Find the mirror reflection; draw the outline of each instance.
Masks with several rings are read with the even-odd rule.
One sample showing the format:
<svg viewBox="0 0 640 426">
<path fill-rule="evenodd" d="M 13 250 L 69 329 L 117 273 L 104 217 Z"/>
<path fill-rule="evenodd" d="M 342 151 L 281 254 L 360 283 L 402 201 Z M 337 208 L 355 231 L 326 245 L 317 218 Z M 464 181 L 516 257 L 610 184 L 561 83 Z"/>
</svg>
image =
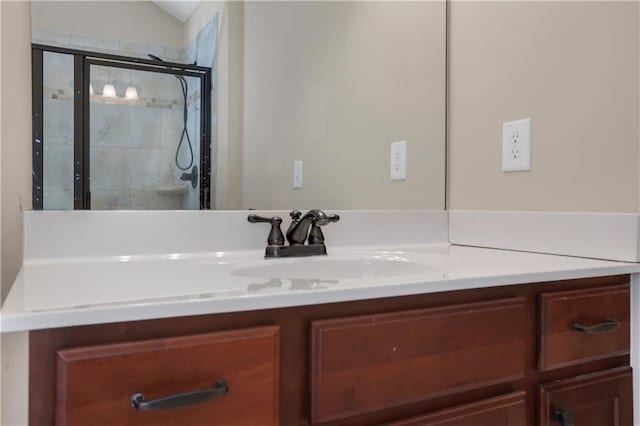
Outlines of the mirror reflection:
<svg viewBox="0 0 640 426">
<path fill-rule="evenodd" d="M 78 2 L 36 1 L 31 3 L 34 95 L 34 207 L 42 209 L 306 209 L 320 206 L 324 209 L 442 209 L 445 205 L 445 79 L 446 33 L 445 2 L 219 2 L 191 1 Z"/>
</svg>

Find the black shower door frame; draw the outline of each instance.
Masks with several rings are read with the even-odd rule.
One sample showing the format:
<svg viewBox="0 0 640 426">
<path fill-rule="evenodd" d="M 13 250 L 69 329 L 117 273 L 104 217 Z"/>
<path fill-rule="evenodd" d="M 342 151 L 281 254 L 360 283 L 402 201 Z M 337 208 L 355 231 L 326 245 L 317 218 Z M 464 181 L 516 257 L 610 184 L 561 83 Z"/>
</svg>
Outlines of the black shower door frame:
<svg viewBox="0 0 640 426">
<path fill-rule="evenodd" d="M 33 128 L 32 153 L 33 163 L 33 209 L 42 210 L 44 206 L 44 159 L 43 155 L 44 137 L 44 121 L 43 58 L 44 52 L 49 52 L 74 55 L 74 174 L 74 210 L 91 210 L 90 173 L 90 89 L 90 66 L 96 65 L 199 78 L 201 94 L 200 127 L 200 209 L 211 209 L 211 109 L 212 71 L 209 67 L 169 62 L 159 62 L 151 60 L 72 49 L 36 44 L 32 44 L 32 94 Z"/>
</svg>

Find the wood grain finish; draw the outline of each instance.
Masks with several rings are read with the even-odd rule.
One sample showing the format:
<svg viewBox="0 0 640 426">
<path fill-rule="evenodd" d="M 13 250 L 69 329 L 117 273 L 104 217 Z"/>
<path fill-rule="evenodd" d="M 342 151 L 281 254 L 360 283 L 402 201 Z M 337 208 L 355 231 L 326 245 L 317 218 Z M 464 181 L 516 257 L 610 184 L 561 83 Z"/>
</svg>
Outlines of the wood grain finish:
<svg viewBox="0 0 640 426">
<path fill-rule="evenodd" d="M 450 409 L 441 410 L 437 412 L 389 423 L 385 426 L 526 426 L 526 392 L 514 392 L 508 394 L 458 406 Z"/>
<path fill-rule="evenodd" d="M 127 425 L 197 425 L 226 424 L 255 426 L 278 424 L 279 362 L 279 327 L 264 327 L 135 342 L 82 347 L 57 351 L 56 426 L 100 424 Z M 197 390 L 211 388 L 218 378 L 227 381 L 229 391 L 225 396 L 199 404 L 175 409 L 155 411 L 138 411 L 130 405 L 130 396 L 136 393 L 143 393 L 146 400 Z"/>
<path fill-rule="evenodd" d="M 351 416 L 365 412 L 504 382 L 513 381 L 524 377 L 525 366 L 524 299 L 515 298 L 496 301 L 449 306 L 438 308 L 318 321 L 312 322 L 311 387 L 311 423 L 324 422 Z"/>
<path fill-rule="evenodd" d="M 476 289 L 408 296 L 245 312 L 240 312 L 91 325 L 33 331 L 29 333 L 29 425 L 34 426 L 52 425 L 55 421 L 56 367 L 57 351 L 67 348 L 173 337 L 271 325 L 280 327 L 280 395 L 279 410 L 280 424 L 284 426 L 309 425 L 310 397 L 310 322 L 341 317 L 368 315 L 405 310 L 413 310 L 523 296 L 526 301 L 525 329 L 526 337 L 525 363 L 527 376 L 522 379 L 378 410 L 323 424 L 323 426 L 357 426 L 381 424 L 399 419 L 412 417 L 517 391 L 525 391 L 527 400 L 526 409 L 527 426 L 538 426 L 537 384 L 618 367 L 629 365 L 629 356 L 625 355 L 593 361 L 543 372 L 537 370 L 537 342 L 539 293 L 585 289 L 629 283 L 629 275 L 614 276 Z"/>
<path fill-rule="evenodd" d="M 630 293 L 629 284 L 591 289 L 546 293 L 540 295 L 539 370 L 544 371 L 608 357 L 628 354 L 630 349 Z M 574 323 L 588 326 L 604 322 L 607 318 L 620 322 L 620 328 L 602 333 L 583 333 L 574 330 Z"/>
<path fill-rule="evenodd" d="M 633 406 L 632 373 L 630 366 L 610 370 L 558 381 L 540 386 L 539 393 L 539 426 L 555 426 L 560 424 L 554 420 L 554 414 L 556 410 L 572 410 L 575 414 L 575 425 L 580 426 L 633 426 Z"/>
</svg>

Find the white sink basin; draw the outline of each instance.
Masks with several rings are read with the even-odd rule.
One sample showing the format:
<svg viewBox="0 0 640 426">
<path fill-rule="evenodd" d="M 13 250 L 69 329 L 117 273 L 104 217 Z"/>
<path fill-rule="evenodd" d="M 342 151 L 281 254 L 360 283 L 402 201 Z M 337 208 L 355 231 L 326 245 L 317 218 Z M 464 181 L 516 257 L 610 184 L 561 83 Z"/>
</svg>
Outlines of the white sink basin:
<svg viewBox="0 0 640 426">
<path fill-rule="evenodd" d="M 321 280 L 337 280 L 371 278 L 385 278 L 404 277 L 429 273 L 433 274 L 440 270 L 436 267 L 403 259 L 376 258 L 338 259 L 326 257 L 269 259 L 256 264 L 246 265 L 239 265 L 229 272 L 234 275 L 244 277 L 252 277 L 270 279 L 298 279 Z"/>
</svg>

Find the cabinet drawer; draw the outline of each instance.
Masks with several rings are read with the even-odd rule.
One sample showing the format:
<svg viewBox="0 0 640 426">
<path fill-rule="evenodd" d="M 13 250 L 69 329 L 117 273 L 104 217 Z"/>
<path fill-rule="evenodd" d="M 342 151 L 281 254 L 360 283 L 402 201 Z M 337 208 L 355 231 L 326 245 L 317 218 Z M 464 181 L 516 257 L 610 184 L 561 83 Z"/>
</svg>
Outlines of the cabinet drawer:
<svg viewBox="0 0 640 426">
<path fill-rule="evenodd" d="M 274 326 L 162 339 L 59 350 L 57 356 L 56 425 L 110 424 L 115 425 L 199 425 L 222 424 L 245 425 L 274 425 L 278 423 L 279 343 L 279 328 Z M 132 395 L 142 393 L 140 409 L 133 408 Z M 155 409 L 143 410 L 152 400 Z M 208 391 L 190 395 L 190 391 Z M 170 396 L 162 402 L 157 400 Z"/>
<path fill-rule="evenodd" d="M 313 423 L 327 421 L 494 384 L 512 381 L 523 377 L 525 360 L 524 316 L 525 310 L 523 297 L 495 301 L 402 312 L 312 322 L 311 397 L 311 418 Z"/>
<path fill-rule="evenodd" d="M 628 354 L 630 346 L 630 297 L 629 284 L 591 289 L 546 293 L 540 295 L 540 311 L 539 350 L 538 365 L 540 370 L 544 371 L 609 357 Z"/>
<path fill-rule="evenodd" d="M 539 386 L 539 426 L 554 426 L 562 424 L 558 419 L 560 415 L 564 416 L 566 425 L 590 426 L 631 426 L 633 421 L 632 416 L 633 407 L 632 382 L 632 372 L 630 367 L 623 367 L 615 369 L 558 381 Z"/>
<path fill-rule="evenodd" d="M 387 426 L 508 426 L 526 426 L 526 403 L 525 392 L 515 392 L 494 398 L 490 398 L 420 416 L 389 423 Z"/>
</svg>

